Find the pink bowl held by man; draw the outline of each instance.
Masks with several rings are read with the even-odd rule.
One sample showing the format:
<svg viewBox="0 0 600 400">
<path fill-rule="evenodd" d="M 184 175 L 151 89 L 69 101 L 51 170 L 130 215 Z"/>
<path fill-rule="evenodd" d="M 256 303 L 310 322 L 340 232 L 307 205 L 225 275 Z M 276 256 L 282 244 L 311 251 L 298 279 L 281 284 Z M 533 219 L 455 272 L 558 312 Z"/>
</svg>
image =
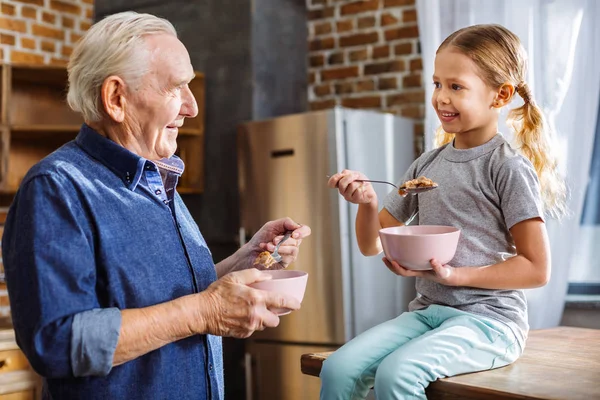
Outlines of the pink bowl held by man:
<svg viewBox="0 0 600 400">
<path fill-rule="evenodd" d="M 424 225 L 417 225 L 413 226 L 403 226 L 383 228 L 379 232 L 379 234 L 384 252 L 387 259 L 395 261 L 402 266 L 408 269 L 415 270 L 427 270 L 431 269 L 430 259 L 435 259 L 443 264 L 450 262 L 454 256 L 460 235 L 460 229 L 450 226 Z"/>
<path fill-rule="evenodd" d="M 300 302 L 302 302 L 307 284 L 308 274 L 307 272 L 295 270 L 285 270 L 263 270 L 262 272 L 272 275 L 272 279 L 254 283 L 249 285 L 250 286 L 257 289 L 282 293 L 292 296 Z M 291 310 L 284 308 L 276 308 L 270 310 L 279 315 L 284 315 L 289 314 Z"/>
</svg>

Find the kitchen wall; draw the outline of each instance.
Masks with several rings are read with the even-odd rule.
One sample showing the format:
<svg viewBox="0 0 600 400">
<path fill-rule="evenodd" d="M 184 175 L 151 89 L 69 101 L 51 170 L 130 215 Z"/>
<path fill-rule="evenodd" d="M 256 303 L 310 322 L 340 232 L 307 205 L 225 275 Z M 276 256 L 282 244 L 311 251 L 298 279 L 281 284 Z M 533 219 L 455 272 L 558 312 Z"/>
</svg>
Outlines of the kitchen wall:
<svg viewBox="0 0 600 400">
<path fill-rule="evenodd" d="M 19 64 L 39 64 L 66 65 L 75 43 L 91 25 L 93 17 L 93 0 L 72 0 L 68 1 L 52 0 L 0 0 L 0 62 Z M 5 284 L 0 282 L 0 316 L 7 316 L 11 313 Z M 2 234 L 6 210 L 0 210 L 0 239 Z M 0 274 L 2 274 L 1 261 L 0 257 Z"/>
<path fill-rule="evenodd" d="M 93 8 L 94 0 L 71 0 L 67 1 L 53 0 L 1 0 L 0 5 L 0 61 L 9 63 L 50 64 L 65 65 L 73 49 L 73 45 L 90 26 L 93 18 Z"/>
<path fill-rule="evenodd" d="M 426 106 L 416 9 L 415 0 L 365 0 L 359 1 L 337 0 L 306 0 L 308 9 L 309 45 L 308 71 L 309 81 L 308 95 L 311 109 L 322 109 L 340 105 L 348 107 L 381 110 L 415 119 L 415 141 L 417 155 L 422 151 L 424 110 Z"/>
</svg>

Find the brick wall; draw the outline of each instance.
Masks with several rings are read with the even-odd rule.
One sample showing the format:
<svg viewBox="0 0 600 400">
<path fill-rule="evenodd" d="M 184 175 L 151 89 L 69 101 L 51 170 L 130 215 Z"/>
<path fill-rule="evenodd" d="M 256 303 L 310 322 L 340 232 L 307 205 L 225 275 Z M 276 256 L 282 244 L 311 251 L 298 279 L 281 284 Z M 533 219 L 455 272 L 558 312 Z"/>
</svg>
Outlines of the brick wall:
<svg viewBox="0 0 600 400">
<path fill-rule="evenodd" d="M 415 142 L 417 154 L 422 152 L 423 124 L 425 100 L 415 0 L 306 0 L 308 9 L 309 41 L 309 58 L 308 63 L 310 108 L 314 110 L 329 108 L 338 105 L 349 107 L 381 110 L 415 119 Z"/>
<path fill-rule="evenodd" d="M 93 0 L 0 0 L 0 60 L 7 63 L 46 64 L 65 65 L 73 49 L 73 45 L 90 26 L 93 20 Z"/>
<path fill-rule="evenodd" d="M 93 20 L 93 6 L 94 0 L 0 0 L 0 61 L 5 63 L 24 64 L 46 64 L 65 65 L 73 49 L 74 44 L 90 26 Z M 0 317 L 10 315 L 6 286 L 3 282 L 3 274 L 2 261 L 0 257 Z M 0 208 L 0 239 L 2 233 L 6 210 Z"/>
</svg>

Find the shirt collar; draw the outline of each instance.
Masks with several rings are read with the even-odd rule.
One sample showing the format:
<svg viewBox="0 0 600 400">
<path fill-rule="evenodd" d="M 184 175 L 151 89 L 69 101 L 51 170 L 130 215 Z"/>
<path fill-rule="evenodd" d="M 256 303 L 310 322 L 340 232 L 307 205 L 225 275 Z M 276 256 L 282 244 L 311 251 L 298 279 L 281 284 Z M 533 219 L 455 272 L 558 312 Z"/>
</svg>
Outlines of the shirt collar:
<svg viewBox="0 0 600 400">
<path fill-rule="evenodd" d="M 75 141 L 84 151 L 104 165 L 118 176 L 131 191 L 135 190 L 141 178 L 145 166 L 154 166 L 174 173 L 180 176 L 184 170 L 184 163 L 179 157 L 174 156 L 156 161 L 151 161 L 139 156 L 100 134 L 84 123 Z"/>
<path fill-rule="evenodd" d="M 454 140 L 447 144 L 446 148 L 443 150 L 444 158 L 449 161 L 454 162 L 467 162 L 480 157 L 494 150 L 506 142 L 502 134 L 498 132 L 496 135 L 487 142 L 479 146 L 467 149 L 456 149 L 454 146 Z"/>
</svg>

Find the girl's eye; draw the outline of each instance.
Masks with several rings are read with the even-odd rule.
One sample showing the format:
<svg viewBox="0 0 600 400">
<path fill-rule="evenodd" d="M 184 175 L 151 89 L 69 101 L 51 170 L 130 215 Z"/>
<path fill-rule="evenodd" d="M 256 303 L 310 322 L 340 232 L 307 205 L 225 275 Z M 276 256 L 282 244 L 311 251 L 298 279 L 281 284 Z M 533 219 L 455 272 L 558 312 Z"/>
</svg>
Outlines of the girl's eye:
<svg viewBox="0 0 600 400">
<path fill-rule="evenodd" d="M 438 82 L 433 82 L 434 87 L 437 89 L 441 88 L 441 84 Z"/>
<path fill-rule="evenodd" d="M 456 84 L 452 84 L 452 89 L 455 90 L 460 90 L 462 87 L 461 86 Z"/>
</svg>

